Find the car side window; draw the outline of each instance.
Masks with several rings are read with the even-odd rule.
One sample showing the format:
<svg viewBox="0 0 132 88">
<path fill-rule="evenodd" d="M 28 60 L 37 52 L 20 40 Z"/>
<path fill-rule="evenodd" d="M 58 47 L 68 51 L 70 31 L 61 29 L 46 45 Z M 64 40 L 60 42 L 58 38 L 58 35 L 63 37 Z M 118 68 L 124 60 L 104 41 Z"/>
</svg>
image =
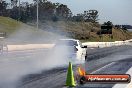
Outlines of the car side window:
<svg viewBox="0 0 132 88">
<path fill-rule="evenodd" d="M 78 40 L 80 47 L 82 47 L 82 43 L 79 41 Z"/>
<path fill-rule="evenodd" d="M 76 41 L 76 46 L 80 46 L 79 45 Z"/>
</svg>

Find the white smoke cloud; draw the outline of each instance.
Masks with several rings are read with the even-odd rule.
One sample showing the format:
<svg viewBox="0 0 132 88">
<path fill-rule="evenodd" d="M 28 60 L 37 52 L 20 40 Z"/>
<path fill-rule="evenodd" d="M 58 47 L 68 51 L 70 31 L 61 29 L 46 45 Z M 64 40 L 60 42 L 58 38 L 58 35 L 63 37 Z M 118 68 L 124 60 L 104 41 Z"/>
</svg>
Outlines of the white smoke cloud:
<svg viewBox="0 0 132 88">
<path fill-rule="evenodd" d="M 0 88 L 17 88 L 17 87 L 20 83 L 23 76 L 25 76 L 29 74 L 41 73 L 41 71 L 57 67 L 66 65 L 67 64 L 68 64 L 70 58 L 64 56 L 69 53 L 69 49 L 67 48 L 59 47 L 61 48 L 46 50 L 48 51 L 41 51 L 34 53 L 31 55 L 30 56 L 26 56 L 26 51 L 21 53 L 23 54 L 19 57 L 20 56 L 15 56 L 15 54 L 10 55 L 13 57 L 8 57 L 8 55 L 7 53 L 3 54 L 6 56 L 0 56 Z M 32 30 L 30 27 L 26 26 L 22 26 L 19 30 L 15 32 L 7 38 L 4 42 L 6 44 L 16 44 L 39 43 L 47 43 L 47 40 L 49 44 L 49 41 L 52 42 L 52 43 L 61 38 L 66 38 L 66 37 L 58 35 L 52 33 L 44 32 L 41 29 L 40 31 L 36 30 Z"/>
</svg>

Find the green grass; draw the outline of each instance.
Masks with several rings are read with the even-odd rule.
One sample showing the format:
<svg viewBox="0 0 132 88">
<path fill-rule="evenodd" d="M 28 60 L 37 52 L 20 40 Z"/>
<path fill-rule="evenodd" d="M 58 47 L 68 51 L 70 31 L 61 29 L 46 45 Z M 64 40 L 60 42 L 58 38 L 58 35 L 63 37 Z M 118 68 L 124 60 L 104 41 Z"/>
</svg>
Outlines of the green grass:
<svg viewBox="0 0 132 88">
<path fill-rule="evenodd" d="M 13 32 L 19 27 L 21 23 L 17 21 L 7 17 L 4 17 L 0 16 L 0 32 L 5 32 L 9 34 Z"/>
<path fill-rule="evenodd" d="M 34 27 L 21 22 L 15 20 L 7 17 L 1 17 L 0 15 L 0 32 L 6 32 L 7 35 L 5 39 L 4 38 L 5 43 L 12 44 L 22 44 L 37 43 L 50 42 L 50 41 L 55 39 L 56 38 L 60 37 L 60 36 L 51 32 L 44 31 L 40 29 L 39 30 Z"/>
<path fill-rule="evenodd" d="M 70 21 L 63 22 L 65 21 L 51 22 L 51 21 L 46 24 L 43 24 L 48 27 L 45 29 L 53 28 L 55 30 L 66 31 L 64 32 L 72 33 L 68 36 L 70 37 L 81 40 L 82 41 L 89 41 L 93 42 L 96 41 L 94 42 L 99 41 L 103 41 L 107 42 L 114 41 L 120 41 L 130 39 L 132 39 L 132 32 L 125 31 L 121 31 L 123 30 L 113 28 L 113 39 L 112 39 L 107 35 L 103 35 L 103 39 L 100 39 L 98 35 L 96 33 L 99 29 L 100 31 L 100 24 L 96 24 L 85 22 L 81 23 L 83 22 L 68 22 Z M 47 26 L 48 25 L 50 26 Z"/>
<path fill-rule="evenodd" d="M 116 41 L 132 39 L 132 32 L 124 31 L 117 29 L 113 29 L 113 39 L 110 39 L 108 35 L 103 35 L 103 39 L 100 39 L 98 35 L 96 33 L 99 29 L 100 31 L 100 26 L 99 24 L 95 24 L 86 22 L 82 23 L 83 22 L 75 22 L 65 21 L 67 22 L 61 21 L 55 22 L 49 21 L 44 22 L 46 23 L 42 23 L 43 27 L 44 30 L 50 29 L 64 32 L 68 32 L 69 33 L 68 37 L 69 37 L 81 40 L 82 42 L 89 41 L 94 42 L 99 41 L 103 41 L 107 42 L 112 41 Z M 0 32 L 6 32 L 8 36 L 12 35 L 13 33 L 17 33 L 16 32 L 21 30 L 22 33 L 26 33 L 28 37 L 29 36 L 33 39 L 37 37 L 43 36 L 44 39 L 48 39 L 49 37 L 53 39 L 58 36 L 54 33 L 45 31 L 41 30 L 37 30 L 34 23 L 34 27 L 12 19 L 7 17 L 1 17 L 0 15 Z M 63 36 L 62 34 L 61 36 Z"/>
</svg>

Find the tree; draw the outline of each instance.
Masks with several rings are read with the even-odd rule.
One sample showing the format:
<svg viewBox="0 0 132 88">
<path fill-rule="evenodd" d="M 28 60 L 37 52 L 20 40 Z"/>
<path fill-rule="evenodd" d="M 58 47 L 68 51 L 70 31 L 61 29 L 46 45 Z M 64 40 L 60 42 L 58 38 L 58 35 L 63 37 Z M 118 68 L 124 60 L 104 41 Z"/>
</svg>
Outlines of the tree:
<svg viewBox="0 0 132 88">
<path fill-rule="evenodd" d="M 4 1 L 2 0 L 0 2 L 0 16 L 2 16 L 6 15 L 6 9 L 8 4 Z"/>
<path fill-rule="evenodd" d="M 103 26 L 104 25 L 113 26 L 113 23 L 109 21 L 108 22 L 104 22 Z"/>
<path fill-rule="evenodd" d="M 89 21 L 94 23 L 98 21 L 98 11 L 96 10 L 90 10 L 88 11 L 87 12 L 87 13 L 85 17 L 87 17 L 86 21 Z"/>
<path fill-rule="evenodd" d="M 61 18 L 66 18 L 71 17 L 72 14 L 71 11 L 67 6 L 68 5 L 60 4 L 56 9 L 56 15 L 60 17 Z"/>
<path fill-rule="evenodd" d="M 127 27 L 124 25 L 123 24 L 122 29 L 127 31 Z"/>
<path fill-rule="evenodd" d="M 83 14 L 77 14 L 77 16 L 74 16 L 72 17 L 73 21 L 81 22 L 84 21 L 84 17 Z"/>
<path fill-rule="evenodd" d="M 99 14 L 98 16 L 98 11 L 96 10 L 87 10 L 89 11 L 84 11 L 84 13 L 78 14 L 76 15 L 78 16 L 73 16 L 73 19 L 76 21 L 82 21 L 82 20 L 86 22 L 90 22 L 94 23 L 98 21 L 99 19 L 98 18 Z"/>
<path fill-rule="evenodd" d="M 11 0 L 11 3 L 12 7 L 16 7 L 18 2 L 18 0 Z"/>
<path fill-rule="evenodd" d="M 16 20 L 18 20 L 19 16 L 19 11 L 18 7 L 13 7 L 10 12 L 10 17 Z"/>
<path fill-rule="evenodd" d="M 10 9 L 7 9 L 7 3 L 5 1 L 1 0 L 0 1 L 1 1 L 0 4 L 0 15 L 4 16 L 7 15 L 7 11 L 8 12 L 8 16 L 14 19 L 19 20 L 23 22 L 32 21 L 36 20 L 36 18 L 37 12 L 36 14 L 37 6 L 37 0 L 33 0 L 34 2 L 30 4 L 26 2 L 21 2 L 19 7 L 17 4 L 18 4 L 18 0 L 9 0 L 11 1 L 10 6 L 11 4 Z M 65 19 L 69 20 L 71 19 L 68 19 L 72 17 L 72 13 L 70 9 L 67 7 L 68 6 L 63 4 L 57 3 L 53 3 L 49 1 L 45 0 L 40 0 L 38 1 L 39 9 L 39 19 L 40 21 L 47 20 L 51 20 L 56 21 L 60 19 Z"/>
<path fill-rule="evenodd" d="M 19 8 L 20 8 L 19 19 L 20 20 L 23 22 L 27 22 L 31 17 L 29 16 L 31 16 L 30 11 L 30 6 L 28 2 L 22 2 Z"/>
</svg>

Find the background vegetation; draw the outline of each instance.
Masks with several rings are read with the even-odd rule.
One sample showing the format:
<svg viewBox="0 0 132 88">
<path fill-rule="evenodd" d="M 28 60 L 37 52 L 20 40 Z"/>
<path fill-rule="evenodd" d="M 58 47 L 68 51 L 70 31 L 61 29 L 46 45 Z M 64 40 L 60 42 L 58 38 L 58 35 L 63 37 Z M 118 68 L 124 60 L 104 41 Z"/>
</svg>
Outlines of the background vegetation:
<svg viewBox="0 0 132 88">
<path fill-rule="evenodd" d="M 96 10 L 88 10 L 76 15 L 73 15 L 70 9 L 66 5 L 59 3 L 53 3 L 49 1 L 45 0 L 39 0 L 39 28 L 45 31 L 46 33 L 50 32 L 58 34 L 67 36 L 71 38 L 79 39 L 85 41 L 109 41 L 122 40 L 131 39 L 132 37 L 132 33 L 128 31 L 127 30 L 128 26 L 130 28 L 132 27 L 129 25 L 115 25 L 111 23 L 113 27 L 112 32 L 113 32 L 110 36 L 109 34 L 99 35 L 98 32 L 99 32 L 101 28 L 101 24 L 98 23 L 99 18 L 98 20 L 99 12 Z M 1 0 L 0 3 L 0 32 L 6 32 L 8 36 L 20 27 L 27 24 L 31 26 L 36 26 L 36 8 L 37 4 L 36 0 L 30 4 L 27 2 L 21 2 L 19 6 L 18 0 L 11 0 L 10 3 L 5 2 L 7 1 Z"/>
</svg>

